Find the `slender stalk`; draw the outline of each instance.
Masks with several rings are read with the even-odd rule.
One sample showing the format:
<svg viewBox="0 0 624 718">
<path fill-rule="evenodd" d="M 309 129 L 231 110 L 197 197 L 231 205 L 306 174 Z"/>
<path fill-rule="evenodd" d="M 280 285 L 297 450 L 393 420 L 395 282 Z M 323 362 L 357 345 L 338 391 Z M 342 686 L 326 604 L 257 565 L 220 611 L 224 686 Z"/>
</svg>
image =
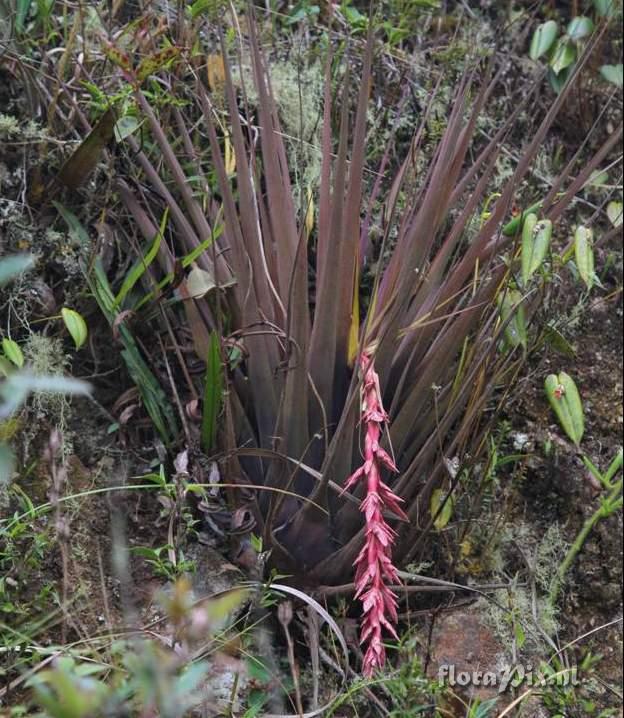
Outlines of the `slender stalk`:
<svg viewBox="0 0 624 718">
<path fill-rule="evenodd" d="M 582 549 L 585 542 L 590 533 L 600 520 L 608 517 L 616 511 L 621 509 L 623 504 L 622 495 L 623 482 L 620 480 L 613 487 L 606 498 L 603 498 L 600 507 L 588 518 L 559 567 L 558 573 L 551 589 L 549 598 L 551 604 L 555 604 L 565 577 L 571 566 Z"/>
</svg>

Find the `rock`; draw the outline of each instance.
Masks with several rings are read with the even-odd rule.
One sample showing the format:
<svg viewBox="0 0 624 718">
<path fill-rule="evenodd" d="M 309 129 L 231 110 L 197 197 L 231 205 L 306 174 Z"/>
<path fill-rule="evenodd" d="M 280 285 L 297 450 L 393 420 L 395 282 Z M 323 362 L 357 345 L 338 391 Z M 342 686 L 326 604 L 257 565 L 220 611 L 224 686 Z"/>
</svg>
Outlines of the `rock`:
<svg viewBox="0 0 624 718">
<path fill-rule="evenodd" d="M 476 699 L 488 700 L 498 696 L 502 677 L 509 662 L 503 646 L 493 632 L 482 619 L 477 604 L 474 608 L 446 613 L 437 617 L 431 639 L 429 674 L 468 701 Z"/>
</svg>

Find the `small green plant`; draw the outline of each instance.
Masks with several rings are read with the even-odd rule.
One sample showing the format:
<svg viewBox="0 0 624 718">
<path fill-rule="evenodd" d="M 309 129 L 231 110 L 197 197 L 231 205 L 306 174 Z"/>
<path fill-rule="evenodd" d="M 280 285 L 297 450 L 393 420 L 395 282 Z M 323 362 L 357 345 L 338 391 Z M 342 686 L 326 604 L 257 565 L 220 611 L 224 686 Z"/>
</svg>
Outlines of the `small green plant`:
<svg viewBox="0 0 624 718">
<path fill-rule="evenodd" d="M 159 597 L 171 624 L 175 628 L 177 651 L 165 647 L 163 642 L 140 637 L 134 640 L 116 640 L 107 652 L 95 649 L 90 653 L 66 652 L 61 649 L 49 668 L 38 671 L 25 684 L 31 689 L 35 705 L 44 709 L 46 718 L 86 718 L 96 715 L 158 715 L 164 718 L 183 718 L 196 706 L 210 704 L 211 697 L 205 686 L 212 666 L 208 660 L 189 660 L 193 648 L 200 644 L 211 654 L 220 651 L 227 639 L 233 613 L 247 598 L 249 591 L 243 588 L 235 589 L 200 603 L 194 601 L 188 582 L 181 578 L 175 585 L 171 594 Z"/>
<path fill-rule="evenodd" d="M 571 667 L 564 662 L 561 657 L 556 656 L 547 663 L 542 661 L 538 673 L 542 676 L 541 699 L 543 704 L 553 718 L 564 718 L 569 715 L 581 715 L 593 718 L 610 718 L 618 713 L 616 709 L 600 709 L 595 701 L 588 696 L 586 688 L 604 656 L 587 652 L 579 664 Z"/>
<path fill-rule="evenodd" d="M 529 56 L 534 61 L 544 58 L 548 61 L 548 78 L 551 85 L 556 92 L 560 92 L 571 73 L 585 45 L 595 29 L 594 21 L 589 17 L 580 15 L 573 18 L 568 24 L 564 33 L 560 34 L 559 22 L 552 19 L 540 24 L 534 32 L 530 43 Z M 595 14 L 598 20 L 615 16 L 620 11 L 617 0 L 597 0 L 594 4 Z M 601 76 L 607 81 L 620 88 L 622 87 L 622 64 L 616 65 L 603 65 L 600 69 Z"/>
<path fill-rule="evenodd" d="M 34 375 L 24 368 L 24 357 L 20 347 L 14 340 L 5 337 L 1 343 L 4 354 L 0 368 L 5 377 L 0 386 L 0 422 L 10 421 L 32 392 L 41 392 L 71 394 L 89 394 L 90 388 L 85 382 L 58 376 L 44 376 Z M 11 257 L 0 259 L 0 288 L 34 266 L 35 258 L 29 255 L 16 255 Z M 10 481 L 14 468 L 13 453 L 6 443 L 0 441 L 0 487 Z M 11 365 L 18 370 L 13 372 Z"/>
<path fill-rule="evenodd" d="M 431 705 L 442 690 L 438 682 L 429 678 L 424 671 L 421 659 L 419 658 L 417 642 L 412 633 L 408 632 L 400 641 L 397 647 L 397 667 L 391 671 L 385 676 L 384 685 L 391 697 L 389 717 L 394 718 L 414 718 L 426 715 L 427 710 L 431 710 Z"/>
<path fill-rule="evenodd" d="M 153 569 L 155 574 L 163 577 L 170 581 L 173 581 L 183 575 L 194 572 L 195 568 L 195 562 L 185 559 L 183 552 L 179 550 L 176 551 L 175 547 L 169 544 L 164 545 L 156 548 L 144 547 L 134 547 L 130 550 L 136 555 L 143 557 L 146 561 Z"/>
<path fill-rule="evenodd" d="M 596 467 L 579 447 L 584 433 L 584 419 L 582 402 L 577 388 L 572 378 L 563 371 L 557 375 L 553 374 L 548 376 L 545 382 L 545 388 L 548 399 L 563 429 L 579 450 L 584 465 L 604 491 L 599 499 L 600 504 L 586 521 L 568 551 L 558 570 L 557 580 L 553 582 L 550 593 L 550 600 L 553 605 L 557 599 L 567 573 L 581 551 L 587 538 L 598 522 L 621 510 L 623 505 L 623 480 L 621 475 L 623 464 L 623 449 L 619 449 L 605 472 Z"/>
</svg>

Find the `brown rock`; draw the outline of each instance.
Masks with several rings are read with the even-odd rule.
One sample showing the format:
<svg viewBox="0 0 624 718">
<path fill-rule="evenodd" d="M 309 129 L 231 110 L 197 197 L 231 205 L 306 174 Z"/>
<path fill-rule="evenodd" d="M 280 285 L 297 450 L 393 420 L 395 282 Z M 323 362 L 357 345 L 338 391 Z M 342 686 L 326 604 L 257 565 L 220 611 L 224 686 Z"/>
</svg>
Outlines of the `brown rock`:
<svg viewBox="0 0 624 718">
<path fill-rule="evenodd" d="M 432 678 L 436 678 L 449 689 L 448 694 L 456 694 L 461 702 L 468 703 L 477 699 L 483 701 L 498 697 L 502 673 L 509 662 L 506 656 L 504 648 L 491 629 L 485 623 L 476 608 L 443 614 L 437 617 L 431 639 L 429 673 Z M 505 701 L 501 697 L 501 706 Z"/>
</svg>

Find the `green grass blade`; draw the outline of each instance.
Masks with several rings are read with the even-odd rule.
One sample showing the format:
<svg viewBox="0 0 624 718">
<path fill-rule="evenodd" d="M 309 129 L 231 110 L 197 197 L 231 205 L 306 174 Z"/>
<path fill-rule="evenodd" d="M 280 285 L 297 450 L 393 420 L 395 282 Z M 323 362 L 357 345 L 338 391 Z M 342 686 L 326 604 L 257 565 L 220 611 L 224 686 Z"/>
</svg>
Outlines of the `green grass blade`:
<svg viewBox="0 0 624 718">
<path fill-rule="evenodd" d="M 189 266 L 220 237 L 223 231 L 223 225 L 219 225 L 207 239 L 202 242 L 192 251 L 182 258 L 181 262 L 184 269 Z M 170 271 L 157 285 L 156 290 L 150 292 L 140 300 L 137 303 L 133 308 L 133 311 L 137 311 L 156 296 L 156 293 L 160 291 L 170 284 L 174 278 L 174 273 Z"/>
<path fill-rule="evenodd" d="M 24 29 L 25 22 L 30 10 L 32 4 L 32 0 L 17 0 L 15 27 L 17 32 L 22 32 Z"/>
<path fill-rule="evenodd" d="M 65 221 L 71 231 L 83 246 L 90 247 L 92 243 L 90 238 L 86 230 L 75 214 L 56 201 L 51 202 Z"/>
<path fill-rule="evenodd" d="M 162 241 L 169 214 L 169 208 L 166 207 L 158 231 L 147 253 L 135 263 L 125 278 L 119 291 L 115 299 L 115 307 L 119 307 L 122 303 L 127 295 L 143 275 L 157 255 Z"/>
<path fill-rule="evenodd" d="M 203 409 L 201 427 L 201 433 L 202 447 L 206 453 L 210 453 L 215 446 L 217 433 L 217 421 L 221 407 L 223 383 L 223 370 L 220 353 L 219 338 L 216 332 L 211 332 L 210 342 L 206 364 L 206 371 L 204 381 Z"/>
<path fill-rule="evenodd" d="M 124 349 L 121 353 L 130 375 L 138 389 L 146 410 L 165 445 L 169 445 L 175 437 L 178 431 L 177 424 L 173 410 L 165 394 L 153 373 L 143 358 L 133 336 L 125 324 L 121 323 L 118 328 L 122 344 Z M 112 325 L 115 319 L 115 300 L 106 275 L 100 263 L 96 261 L 92 275 L 87 277 L 87 281 L 96 300 L 108 322 Z"/>
</svg>

